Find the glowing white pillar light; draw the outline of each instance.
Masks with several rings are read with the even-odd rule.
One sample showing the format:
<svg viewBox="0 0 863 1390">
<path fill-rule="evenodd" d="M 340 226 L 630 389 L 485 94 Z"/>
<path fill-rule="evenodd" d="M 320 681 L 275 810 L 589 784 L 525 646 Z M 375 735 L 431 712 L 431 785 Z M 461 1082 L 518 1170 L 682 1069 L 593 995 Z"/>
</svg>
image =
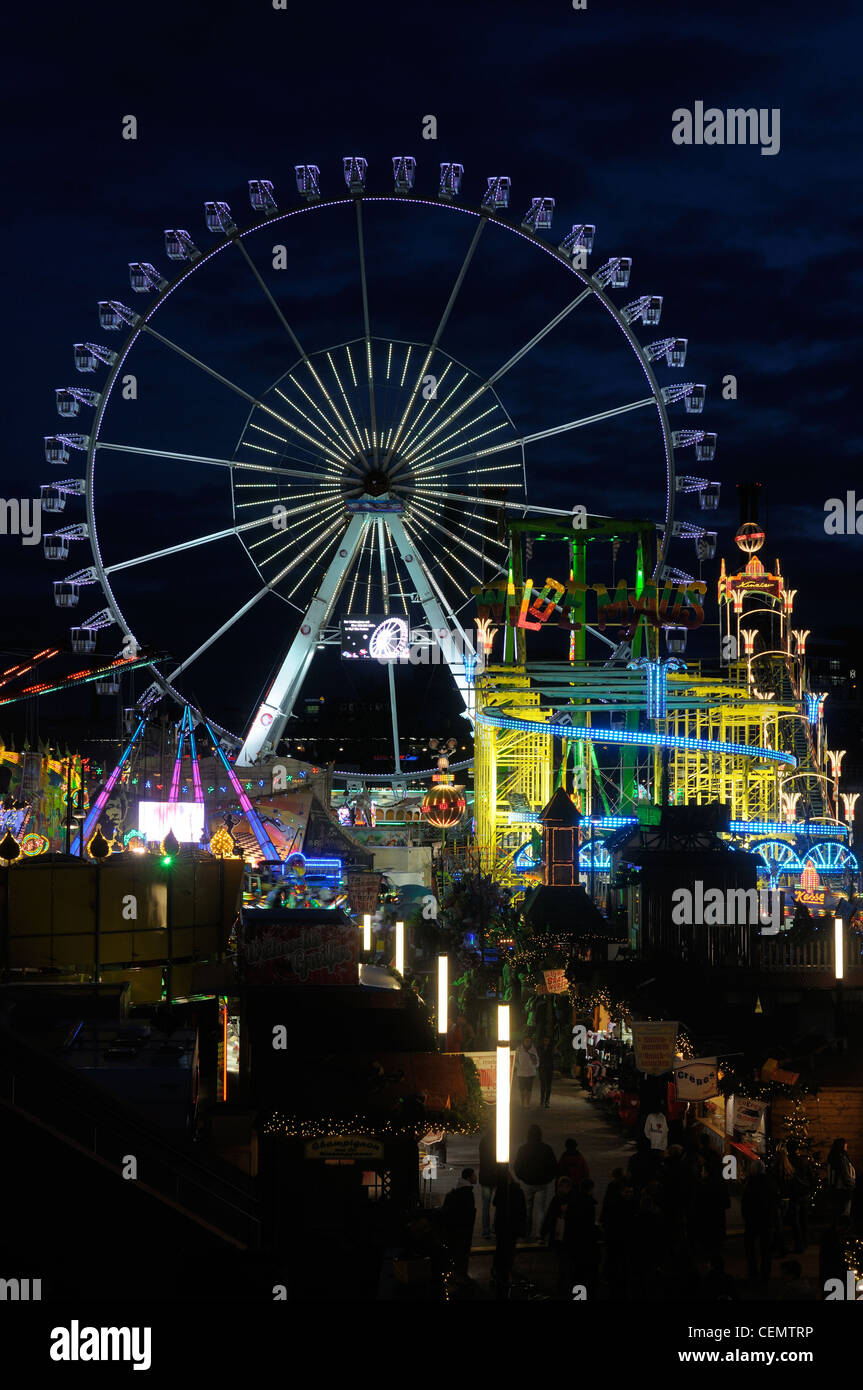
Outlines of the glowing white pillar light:
<svg viewBox="0 0 863 1390">
<path fill-rule="evenodd" d="M 844 924 L 842 918 L 836 917 L 834 921 L 834 953 L 835 977 L 837 981 L 844 980 Z"/>
<path fill-rule="evenodd" d="M 397 921 L 395 925 L 395 969 L 400 975 L 404 975 L 405 954 L 404 949 L 404 922 Z"/>
<path fill-rule="evenodd" d="M 438 958 L 438 998 L 437 1021 L 437 1031 L 439 1035 L 446 1035 L 448 1028 L 448 955 L 440 954 Z"/>
<path fill-rule="evenodd" d="M 496 1051 L 496 1162 L 501 1163 L 508 1163 L 510 1158 L 510 1070 L 511 1066 L 509 1042 L 510 1032 L 510 1011 L 508 1005 L 498 1005 L 498 1045 Z"/>
<path fill-rule="evenodd" d="M 364 952 L 371 952 L 371 915 L 367 913 L 363 918 L 363 948 Z"/>
</svg>

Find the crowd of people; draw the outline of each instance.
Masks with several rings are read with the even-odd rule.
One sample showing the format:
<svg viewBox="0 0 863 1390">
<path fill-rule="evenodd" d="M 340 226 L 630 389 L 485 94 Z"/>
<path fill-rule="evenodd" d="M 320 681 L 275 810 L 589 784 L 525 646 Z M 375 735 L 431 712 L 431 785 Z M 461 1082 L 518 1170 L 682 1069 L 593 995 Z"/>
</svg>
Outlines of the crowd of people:
<svg viewBox="0 0 863 1390">
<path fill-rule="evenodd" d="M 599 1203 L 587 1162 L 575 1138 L 568 1138 L 559 1156 L 544 1139 L 539 1125 L 531 1124 L 510 1165 L 497 1165 L 492 1130 L 480 1139 L 478 1168 L 467 1168 L 442 1205 L 443 1234 L 457 1279 L 466 1280 L 477 1214 L 483 1239 L 495 1241 L 492 1277 L 499 1298 L 509 1297 L 518 1242 L 547 1247 L 554 1255 L 556 1297 L 619 1300 L 659 1299 L 725 1301 L 766 1296 L 772 1278 L 779 1277 L 769 1293 L 784 1300 L 823 1298 L 826 1281 L 846 1278 L 846 1244 L 858 1220 L 856 1173 L 843 1137 L 833 1142 L 823 1174 L 793 1140 L 779 1144 L 769 1162 L 754 1161 L 743 1184 L 740 1202 L 748 1280 L 733 1277 L 724 1264 L 731 1187 L 721 1154 L 706 1133 L 688 1135 L 686 1144 L 658 1145 L 655 1132 L 641 1134 L 626 1167 L 615 1168 Z M 828 1222 L 820 1238 L 818 1282 L 806 1279 L 798 1256 L 811 1247 L 810 1215 L 818 1186 L 825 1186 L 829 1201 Z"/>
</svg>

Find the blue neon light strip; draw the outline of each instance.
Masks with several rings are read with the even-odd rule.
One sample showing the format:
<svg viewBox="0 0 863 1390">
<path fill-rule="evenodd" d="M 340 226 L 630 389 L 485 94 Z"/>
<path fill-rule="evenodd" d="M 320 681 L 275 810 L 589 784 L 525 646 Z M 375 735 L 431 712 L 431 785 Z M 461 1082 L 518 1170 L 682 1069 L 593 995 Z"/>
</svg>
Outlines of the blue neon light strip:
<svg viewBox="0 0 863 1390">
<path fill-rule="evenodd" d="M 341 872 L 343 865 L 343 860 L 335 858 L 310 858 L 306 860 L 306 872 L 321 872 L 328 873 Z"/>
<path fill-rule="evenodd" d="M 770 835 L 788 835 L 812 837 L 825 837 L 848 836 L 848 826 L 840 824 L 829 825 L 811 824 L 804 822 L 760 822 L 730 821 L 729 833 L 741 835 L 745 834 Z"/>
<path fill-rule="evenodd" d="M 493 727 L 528 732 L 543 733 L 570 740 L 582 740 L 600 744 L 620 744 L 655 747 L 756 758 L 793 767 L 797 767 L 797 759 L 790 753 L 749 745 L 713 740 L 703 740 L 672 735 L 612 728 L 580 728 L 576 726 L 548 724 L 514 718 L 490 712 L 476 714 L 477 722 Z"/>
</svg>

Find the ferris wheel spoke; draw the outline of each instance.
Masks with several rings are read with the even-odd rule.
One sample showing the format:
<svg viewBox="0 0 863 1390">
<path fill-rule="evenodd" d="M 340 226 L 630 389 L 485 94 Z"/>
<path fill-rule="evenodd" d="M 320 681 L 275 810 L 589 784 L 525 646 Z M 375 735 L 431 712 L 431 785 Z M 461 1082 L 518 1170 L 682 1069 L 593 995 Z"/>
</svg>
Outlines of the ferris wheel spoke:
<svg viewBox="0 0 863 1390">
<path fill-rule="evenodd" d="M 308 481 L 319 481 L 321 475 L 310 472 L 286 468 L 280 466 L 222 459 L 183 453 L 171 450 L 164 450 L 112 443 L 98 439 L 96 445 L 98 449 L 187 462 L 191 462 L 232 469 L 236 468 L 282 476 L 298 478 Z"/>
<path fill-rule="evenodd" d="M 466 429 L 478 424 L 487 416 L 493 413 L 496 407 L 492 407 L 473 421 L 459 428 L 451 435 L 441 442 L 440 446 L 427 448 L 425 453 L 417 456 L 409 461 L 414 468 L 421 463 L 426 464 L 424 471 L 433 471 L 439 461 L 445 458 L 447 454 L 475 443 L 502 429 L 508 428 L 509 423 L 508 419 L 499 420 L 497 424 L 476 433 L 467 439 L 461 441 L 457 444 L 450 444 L 449 448 L 442 447 Z M 430 463 L 426 462 L 430 457 L 434 461 Z"/>
<path fill-rule="evenodd" d="M 485 449 L 466 454 L 442 463 L 436 471 L 442 471 L 460 464 L 477 460 L 513 447 L 522 446 L 565 433 L 585 426 L 607 420 L 647 406 L 655 406 L 656 402 L 653 396 L 645 398 L 602 412 L 529 434 L 502 444 L 490 446 Z"/>
<path fill-rule="evenodd" d="M 249 530 L 272 524 L 272 516 L 259 519 L 196 538 L 105 567 L 105 573 L 110 574 L 149 562 L 228 538 Z"/>
<path fill-rule="evenodd" d="M 435 563 L 442 568 L 442 562 L 437 552 L 439 547 L 476 582 L 481 583 L 481 576 L 476 575 L 443 541 L 429 537 L 421 542 L 429 551 Z M 445 535 L 452 535 L 447 528 L 434 518 L 421 515 L 413 519 L 412 523 L 416 529 L 423 523 L 427 528 L 433 527 Z"/>
<path fill-rule="evenodd" d="M 379 467 L 379 451 L 371 340 L 365 256 L 362 217 L 362 201 L 358 198 L 356 202 L 356 212 L 364 328 L 368 381 L 372 450 L 375 469 Z"/>
<path fill-rule="evenodd" d="M 255 406 L 268 413 L 284 424 L 288 423 L 283 417 L 262 402 L 256 397 L 212 368 L 201 360 L 163 335 L 159 333 L 148 324 L 143 324 L 142 329 L 155 339 Z"/>
<path fill-rule="evenodd" d="M 305 352 L 278 304 L 259 272 L 254 262 L 248 252 L 242 238 L 237 238 L 234 243 L 242 254 L 259 285 L 272 307 L 291 340 L 300 357 L 306 358 Z"/>
<path fill-rule="evenodd" d="M 430 525 L 456 540 L 449 528 L 436 518 L 429 508 L 414 500 L 413 509 Z M 458 536 L 458 545 L 476 556 L 481 560 L 485 559 L 483 552 L 478 549 L 462 536 Z"/>
<path fill-rule="evenodd" d="M 354 606 L 354 600 L 363 560 L 366 545 L 371 536 L 371 528 L 367 523 L 363 530 L 355 556 L 355 562 L 353 566 L 353 580 L 348 601 L 347 609 L 348 613 L 352 613 Z"/>
<path fill-rule="evenodd" d="M 314 552 L 316 547 L 322 547 L 328 534 L 327 528 L 331 524 L 338 524 L 342 517 L 342 506 L 329 505 L 318 509 L 315 516 L 303 531 L 295 528 L 269 555 L 261 555 L 261 563 L 272 563 L 277 556 L 289 551 L 310 537 L 314 537 L 300 554 L 301 558 Z M 268 543 L 281 539 L 281 534 L 275 533 L 271 536 L 266 536 L 248 546 L 249 551 L 257 550 Z"/>
<path fill-rule="evenodd" d="M 429 348 L 412 390 L 400 422 L 383 463 L 385 469 L 390 464 L 400 442 L 405 426 L 414 406 L 429 365 L 450 317 L 487 220 L 484 216 L 478 224 Z"/>
<path fill-rule="evenodd" d="M 565 518 L 571 518 L 572 510 L 551 508 L 539 506 L 529 503 L 525 500 L 521 502 L 513 502 L 502 499 L 476 497 L 448 490 L 441 495 L 449 500 L 460 502 L 471 502 L 477 505 L 497 510 L 501 508 L 512 511 L 537 513 Z M 600 514 L 591 511 L 590 515 L 599 519 L 606 519 Z"/>
<path fill-rule="evenodd" d="M 331 445 L 323 444 L 294 422 L 284 417 L 278 417 L 283 419 L 286 428 L 301 438 L 307 440 L 312 447 L 309 451 L 320 450 L 324 451 L 324 462 L 330 464 L 344 465 L 344 460 L 338 456 Z M 250 419 L 249 424 L 249 429 L 256 429 L 287 445 L 288 440 Z M 303 445 L 294 446 L 303 449 Z"/>
<path fill-rule="evenodd" d="M 488 378 L 482 387 L 481 391 L 489 389 L 520 361 L 576 308 L 593 293 L 593 288 L 587 288 L 579 294 L 553 318 L 531 339 Z"/>
<path fill-rule="evenodd" d="M 453 362 L 449 360 L 437 380 L 434 397 L 424 400 L 423 406 L 407 431 L 402 446 L 402 455 L 406 460 L 410 458 L 443 415 L 448 420 L 450 416 L 446 413 L 450 402 L 471 374 L 465 372 L 446 397 L 439 403 L 437 413 L 432 410 L 433 402 L 437 405 L 437 395 L 453 367 Z M 427 418 L 422 418 L 427 412 Z"/>
<path fill-rule="evenodd" d="M 267 584 L 255 594 L 244 604 L 204 642 L 179 665 L 165 680 L 170 684 L 221 638 L 263 598 L 271 592 L 272 584 Z"/>
</svg>

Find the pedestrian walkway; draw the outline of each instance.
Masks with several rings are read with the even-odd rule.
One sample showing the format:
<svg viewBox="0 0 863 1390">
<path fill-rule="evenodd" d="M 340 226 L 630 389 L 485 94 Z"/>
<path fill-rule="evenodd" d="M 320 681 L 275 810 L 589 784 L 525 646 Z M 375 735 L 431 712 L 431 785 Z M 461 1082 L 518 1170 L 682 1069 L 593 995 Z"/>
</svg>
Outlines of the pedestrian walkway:
<svg viewBox="0 0 863 1390">
<path fill-rule="evenodd" d="M 589 1100 L 579 1083 L 568 1078 L 555 1079 L 549 1110 L 536 1103 L 523 1110 L 517 1095 L 513 1096 L 511 1115 L 511 1159 L 525 1140 L 530 1124 L 539 1124 L 544 1139 L 559 1156 L 567 1138 L 575 1138 L 589 1168 L 599 1209 L 614 1168 L 625 1167 L 635 1150 L 634 1138 L 625 1135 L 601 1106 Z M 781 1257 L 774 1256 L 773 1277 L 766 1288 L 749 1286 L 738 1199 L 734 1196 L 727 1220 L 727 1237 L 723 1250 L 726 1269 L 739 1283 L 740 1297 L 745 1300 L 776 1300 L 782 1296 Z M 447 1164 L 439 1164 L 436 1179 L 423 1185 L 424 1199 L 430 1207 L 441 1205 L 447 1192 L 456 1185 L 464 1168 L 478 1166 L 479 1135 L 458 1135 L 447 1138 Z M 553 1253 L 534 1240 L 519 1243 L 516 1261 L 516 1276 L 535 1285 L 542 1294 L 553 1295 L 557 1266 Z M 486 1299 L 492 1297 L 490 1274 L 495 1241 L 481 1238 L 481 1196 L 476 1190 L 477 1217 L 469 1273 L 475 1284 L 465 1291 L 467 1297 Z M 817 1238 L 821 1229 L 815 1228 L 805 1253 L 796 1257 L 803 1267 L 803 1276 L 817 1290 L 818 1256 Z M 489 1107 L 490 1124 L 494 1121 L 494 1109 Z"/>
</svg>

